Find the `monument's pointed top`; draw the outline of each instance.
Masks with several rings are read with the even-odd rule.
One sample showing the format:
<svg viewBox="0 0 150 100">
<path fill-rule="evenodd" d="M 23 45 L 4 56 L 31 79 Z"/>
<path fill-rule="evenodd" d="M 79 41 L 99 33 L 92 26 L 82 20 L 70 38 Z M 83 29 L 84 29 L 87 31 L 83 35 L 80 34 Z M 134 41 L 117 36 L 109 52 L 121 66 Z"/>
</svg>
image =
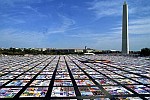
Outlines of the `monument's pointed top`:
<svg viewBox="0 0 150 100">
<path fill-rule="evenodd" d="M 124 0 L 124 5 L 128 4 L 127 3 L 126 0 Z"/>
</svg>

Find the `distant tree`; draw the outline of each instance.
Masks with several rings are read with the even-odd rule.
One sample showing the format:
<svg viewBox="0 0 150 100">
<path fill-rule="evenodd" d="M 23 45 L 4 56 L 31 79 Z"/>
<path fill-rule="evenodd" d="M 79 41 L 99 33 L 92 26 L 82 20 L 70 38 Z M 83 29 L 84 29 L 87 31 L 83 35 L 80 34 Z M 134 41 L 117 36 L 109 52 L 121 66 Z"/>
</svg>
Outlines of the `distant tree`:
<svg viewBox="0 0 150 100">
<path fill-rule="evenodd" d="M 0 54 L 2 54 L 2 49 L 0 47 Z"/>
<path fill-rule="evenodd" d="M 140 52 L 141 56 L 150 56 L 150 48 L 144 48 L 142 49 L 141 50 L 141 54 Z"/>
</svg>

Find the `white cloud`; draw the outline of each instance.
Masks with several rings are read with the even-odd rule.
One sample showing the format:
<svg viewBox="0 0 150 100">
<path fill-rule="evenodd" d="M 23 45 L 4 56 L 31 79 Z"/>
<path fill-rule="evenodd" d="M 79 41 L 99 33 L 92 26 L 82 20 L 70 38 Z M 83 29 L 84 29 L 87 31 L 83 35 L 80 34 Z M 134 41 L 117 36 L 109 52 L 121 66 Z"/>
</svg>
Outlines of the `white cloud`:
<svg viewBox="0 0 150 100">
<path fill-rule="evenodd" d="M 122 12 L 123 0 L 103 0 L 105 1 L 97 0 L 92 1 L 94 2 L 89 2 L 87 3 L 90 7 L 87 9 L 93 12 L 97 19 L 104 17 L 111 16 L 121 16 L 122 14 Z M 148 15 L 150 14 L 149 10 L 150 12 L 150 6 L 145 3 L 149 3 L 150 2 L 143 0 L 145 1 L 139 0 L 136 0 L 127 2 L 128 3 L 129 13 L 130 15 L 134 15 L 136 14 L 141 16 L 144 15 Z M 143 13 L 140 13 L 141 12 Z"/>
<path fill-rule="evenodd" d="M 137 25 L 135 24 L 141 25 L 146 24 L 144 25 L 150 24 L 150 17 L 140 17 L 142 18 L 135 19 L 130 21 L 129 19 L 129 24 L 132 25 Z"/>
<path fill-rule="evenodd" d="M 8 21 L 8 23 L 13 22 L 15 24 L 21 24 L 26 23 L 26 21 L 22 19 L 12 18 L 8 18 L 10 19 L 6 21 Z"/>
<path fill-rule="evenodd" d="M 88 9 L 94 12 L 96 16 L 98 19 L 102 17 L 108 16 L 121 15 L 122 14 L 121 12 L 122 10 L 121 9 L 122 5 L 121 7 L 121 2 L 119 1 L 116 2 L 111 0 L 104 1 L 100 1 L 96 0 L 94 2 L 90 3 L 88 3 L 90 6 Z"/>
<path fill-rule="evenodd" d="M 16 29 L 12 29 L 8 28 L 6 29 L 0 30 L 1 35 L 0 40 L 0 46 L 3 47 L 11 46 L 20 47 L 25 47 L 23 46 L 30 47 L 36 47 L 40 46 L 39 47 L 43 46 L 43 48 L 46 44 L 45 45 L 45 40 L 48 38 L 43 34 L 35 32 L 21 32 L 23 31 Z"/>
<path fill-rule="evenodd" d="M 8 23 L 15 24 L 22 24 L 27 22 L 23 19 L 21 18 L 19 18 L 17 17 L 17 13 L 16 16 L 14 16 L 10 13 L 8 14 L 2 14 L 0 15 L 1 21 L 3 24 L 10 24 Z"/>
<path fill-rule="evenodd" d="M 82 34 L 77 34 L 67 35 L 71 37 L 82 38 L 88 38 L 92 39 L 101 35 L 102 34 L 93 34 L 89 33 L 91 34 L 87 33 L 89 34 L 86 33 Z"/>
<path fill-rule="evenodd" d="M 18 3 L 31 3 L 29 4 L 36 3 L 40 3 L 42 1 L 40 0 L 0 0 L 0 5 L 3 6 L 12 7 L 16 7 L 14 6 Z"/>
<path fill-rule="evenodd" d="M 133 25 L 129 26 L 129 34 L 138 34 L 136 35 L 140 34 L 138 35 L 145 34 L 149 34 L 150 36 L 150 24 L 148 25 Z"/>
<path fill-rule="evenodd" d="M 62 22 L 59 22 L 62 24 L 60 26 L 54 29 L 50 28 L 48 29 L 47 34 L 52 34 L 59 33 L 63 33 L 72 29 L 74 29 L 70 27 L 75 24 L 75 21 L 74 20 L 62 15 L 58 14 Z"/>
<path fill-rule="evenodd" d="M 40 12 L 39 12 L 37 8 L 34 8 L 28 5 L 23 8 L 28 9 L 32 11 L 37 15 L 41 17 L 47 17 L 47 15 L 43 14 Z"/>
</svg>

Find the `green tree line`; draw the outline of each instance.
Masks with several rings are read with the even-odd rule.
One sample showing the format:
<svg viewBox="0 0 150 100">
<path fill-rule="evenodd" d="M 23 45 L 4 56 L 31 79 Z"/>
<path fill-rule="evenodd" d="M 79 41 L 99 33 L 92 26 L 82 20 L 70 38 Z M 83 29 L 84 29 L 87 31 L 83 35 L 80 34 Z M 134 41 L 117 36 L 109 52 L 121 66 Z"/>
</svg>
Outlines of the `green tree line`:
<svg viewBox="0 0 150 100">
<path fill-rule="evenodd" d="M 140 55 L 143 56 L 150 56 L 150 48 L 145 48 L 141 49 Z"/>
<path fill-rule="evenodd" d="M 8 49 L 0 49 L 0 54 L 9 55 L 22 55 L 29 54 L 36 55 L 40 54 L 49 55 L 57 55 L 72 54 L 84 54 L 82 52 L 80 53 L 72 52 L 68 52 L 56 50 L 55 49 L 53 50 L 44 50 L 46 51 L 39 50 L 28 48 L 21 49 L 19 48 L 15 49 L 17 48 L 10 48 Z M 142 48 L 144 49 L 140 49 L 142 50 L 136 53 L 139 53 L 140 56 L 150 56 L 150 48 Z M 108 52 L 102 51 L 104 52 L 93 52 L 96 54 L 107 54 Z M 120 53 L 122 52 L 118 52 L 116 53 Z M 109 54 L 110 53 L 112 52 L 109 52 Z"/>
</svg>

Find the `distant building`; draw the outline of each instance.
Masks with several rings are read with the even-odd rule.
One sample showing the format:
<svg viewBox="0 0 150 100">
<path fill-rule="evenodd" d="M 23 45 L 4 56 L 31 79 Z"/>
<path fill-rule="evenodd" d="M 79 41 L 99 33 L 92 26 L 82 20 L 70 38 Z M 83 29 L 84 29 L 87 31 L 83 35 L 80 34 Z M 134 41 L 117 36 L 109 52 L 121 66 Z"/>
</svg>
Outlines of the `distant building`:
<svg viewBox="0 0 150 100">
<path fill-rule="evenodd" d="M 90 53 L 94 51 L 94 49 L 87 48 L 86 50 L 87 52 L 85 53 Z"/>
<path fill-rule="evenodd" d="M 84 53 L 84 55 L 96 55 L 93 53 Z"/>
<path fill-rule="evenodd" d="M 83 53 L 85 51 L 82 49 L 75 49 L 75 53 Z"/>
</svg>

